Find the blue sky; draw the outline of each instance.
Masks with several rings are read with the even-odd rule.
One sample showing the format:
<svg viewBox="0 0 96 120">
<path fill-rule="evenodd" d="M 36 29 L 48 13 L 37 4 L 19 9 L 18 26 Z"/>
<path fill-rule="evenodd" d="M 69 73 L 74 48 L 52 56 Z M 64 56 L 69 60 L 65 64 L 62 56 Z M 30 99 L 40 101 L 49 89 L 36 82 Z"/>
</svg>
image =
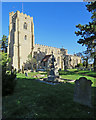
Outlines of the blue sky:
<svg viewBox="0 0 96 120">
<path fill-rule="evenodd" d="M 35 39 L 35 43 L 51 46 L 55 47 L 60 48 L 63 46 L 66 49 L 68 49 L 68 54 L 71 54 L 83 51 L 85 50 L 85 47 L 81 47 L 83 46 L 77 43 L 79 37 L 76 36 L 74 32 L 77 30 L 79 30 L 74 26 L 80 23 L 81 24 L 87 24 L 90 20 L 91 22 L 90 16 L 91 18 L 91 13 L 88 12 L 85 6 L 85 3 L 83 2 L 47 2 L 49 3 L 45 2 L 23 2 L 23 12 L 33 17 L 34 23 Z M 8 36 L 9 15 L 9 11 L 10 12 L 14 11 L 15 13 L 18 9 L 21 13 L 22 9 L 22 2 L 3 2 L 2 5 L 2 34 L 4 34 Z"/>
</svg>

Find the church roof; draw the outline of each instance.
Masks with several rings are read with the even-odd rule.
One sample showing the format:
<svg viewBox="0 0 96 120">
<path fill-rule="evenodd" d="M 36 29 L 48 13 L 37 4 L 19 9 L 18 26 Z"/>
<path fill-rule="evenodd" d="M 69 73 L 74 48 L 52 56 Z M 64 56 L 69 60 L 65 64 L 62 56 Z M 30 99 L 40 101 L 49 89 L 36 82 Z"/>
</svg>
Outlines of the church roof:
<svg viewBox="0 0 96 120">
<path fill-rule="evenodd" d="M 44 55 L 46 56 L 42 59 L 41 64 L 43 62 L 47 62 L 51 55 Z"/>
</svg>

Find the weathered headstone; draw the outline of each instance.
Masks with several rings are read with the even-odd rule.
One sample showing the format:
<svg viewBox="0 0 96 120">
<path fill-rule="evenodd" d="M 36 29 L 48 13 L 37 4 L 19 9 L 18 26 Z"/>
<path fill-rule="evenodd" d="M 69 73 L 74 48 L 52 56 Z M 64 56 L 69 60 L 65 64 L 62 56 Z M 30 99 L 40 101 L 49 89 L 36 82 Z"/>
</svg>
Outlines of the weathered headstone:
<svg viewBox="0 0 96 120">
<path fill-rule="evenodd" d="M 81 70 L 85 69 L 83 68 L 79 69 Z"/>
<path fill-rule="evenodd" d="M 94 71 L 94 68 L 91 68 L 91 71 Z"/>
<path fill-rule="evenodd" d="M 78 79 L 80 80 L 76 80 L 75 83 L 74 98 L 74 101 L 84 105 L 86 105 L 90 107 L 92 106 L 91 103 L 91 84 L 92 84 L 91 80 L 86 80 L 88 79 L 84 77 L 82 77 L 80 78 Z"/>
<path fill-rule="evenodd" d="M 84 68 L 84 71 L 86 71 L 86 68 Z"/>
<path fill-rule="evenodd" d="M 90 71 L 90 68 L 88 68 L 88 71 Z"/>
<path fill-rule="evenodd" d="M 28 75 L 26 71 L 25 74 L 26 78 Z"/>
</svg>

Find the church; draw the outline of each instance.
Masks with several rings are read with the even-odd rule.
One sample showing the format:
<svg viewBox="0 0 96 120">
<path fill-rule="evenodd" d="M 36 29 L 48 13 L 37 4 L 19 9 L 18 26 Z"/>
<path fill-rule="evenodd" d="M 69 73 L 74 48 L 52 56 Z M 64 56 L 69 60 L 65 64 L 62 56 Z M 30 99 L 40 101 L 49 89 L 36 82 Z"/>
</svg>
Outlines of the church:
<svg viewBox="0 0 96 120">
<path fill-rule="evenodd" d="M 22 67 L 23 65 L 25 69 L 31 69 L 31 64 L 28 64 L 28 56 L 31 55 L 36 61 L 36 69 L 41 69 L 39 68 L 46 69 L 48 68 L 50 63 L 50 59 L 53 52 L 55 58 L 55 62 L 58 69 L 64 69 L 65 64 L 67 67 L 68 68 L 73 68 L 79 63 L 81 63 L 81 57 L 79 57 L 75 55 L 68 55 L 67 50 L 68 49 L 52 47 L 38 44 L 35 44 L 34 35 L 34 26 L 33 17 L 31 17 L 28 15 L 22 13 L 22 11 L 20 14 L 20 11 L 16 11 L 14 14 L 14 12 L 10 12 L 9 15 L 9 28 L 8 45 L 8 54 L 11 59 L 11 65 L 18 70 L 22 69 Z"/>
</svg>

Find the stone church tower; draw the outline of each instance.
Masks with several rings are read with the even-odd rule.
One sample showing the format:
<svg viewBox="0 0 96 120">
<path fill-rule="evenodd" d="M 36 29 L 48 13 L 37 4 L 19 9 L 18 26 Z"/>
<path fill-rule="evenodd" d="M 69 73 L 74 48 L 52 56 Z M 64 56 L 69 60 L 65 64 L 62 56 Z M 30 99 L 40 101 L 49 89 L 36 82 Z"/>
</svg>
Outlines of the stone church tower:
<svg viewBox="0 0 96 120">
<path fill-rule="evenodd" d="M 16 70 L 22 69 L 22 66 L 24 62 L 28 59 L 28 56 L 31 52 L 31 54 L 33 53 L 34 43 L 34 28 L 33 17 L 30 17 L 28 14 L 28 16 L 25 14 L 21 13 L 18 11 L 14 13 L 14 12 L 9 13 L 9 29 L 8 44 L 8 54 L 10 58 L 11 56 L 11 63 L 13 67 L 14 65 L 14 68 L 18 69 Z"/>
<path fill-rule="evenodd" d="M 50 63 L 50 59 L 47 57 L 49 56 L 53 53 L 55 57 L 58 70 L 59 68 L 64 69 L 64 55 L 66 58 L 66 64 L 68 68 L 71 67 L 75 67 L 79 62 L 80 64 L 81 59 L 80 57 L 72 55 L 68 55 L 67 53 L 67 49 L 62 48 L 58 48 L 44 45 L 36 44 L 35 45 L 34 36 L 34 28 L 33 17 L 31 17 L 28 15 L 21 13 L 18 11 L 14 13 L 14 12 L 9 13 L 9 28 L 8 45 L 8 54 L 11 59 L 10 67 L 11 65 L 18 70 L 22 69 L 23 64 L 24 66 L 24 68 L 29 69 L 31 67 L 32 69 L 32 65 L 31 64 L 27 65 L 28 55 L 30 54 L 35 58 L 37 63 L 36 65 L 36 69 L 43 67 L 41 68 L 45 69 L 49 67 L 48 66 Z"/>
</svg>

